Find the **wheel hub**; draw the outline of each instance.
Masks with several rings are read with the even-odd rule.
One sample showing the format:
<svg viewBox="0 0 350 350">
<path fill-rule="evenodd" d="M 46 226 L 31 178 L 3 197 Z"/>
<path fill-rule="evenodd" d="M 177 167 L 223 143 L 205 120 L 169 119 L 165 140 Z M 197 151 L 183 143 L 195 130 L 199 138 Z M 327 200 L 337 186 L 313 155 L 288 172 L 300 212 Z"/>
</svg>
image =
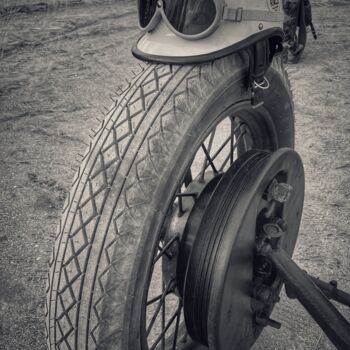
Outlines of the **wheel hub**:
<svg viewBox="0 0 350 350">
<path fill-rule="evenodd" d="M 225 350 L 229 348 L 247 349 L 251 347 L 265 325 L 279 326 L 269 318 L 281 288 L 281 282 L 268 260 L 255 254 L 255 247 L 263 230 L 269 230 L 272 235 L 281 230 L 285 231 L 285 238 L 281 243 L 289 255 L 293 252 L 298 232 L 303 204 L 304 188 L 304 176 L 302 163 L 297 153 L 289 149 L 281 149 L 273 153 L 258 151 L 249 151 L 237 160 L 226 173 L 215 178 L 204 187 L 187 216 L 178 251 L 176 279 L 179 294 L 183 298 L 185 322 L 188 332 L 193 339 L 215 350 Z"/>
<path fill-rule="evenodd" d="M 164 234 L 164 246 L 168 247 L 162 261 L 162 271 L 166 284 L 172 283 L 172 281 L 177 281 L 176 285 L 177 287 L 175 291 L 178 295 L 182 294 L 184 277 L 186 270 L 183 270 L 187 263 L 179 264 L 179 261 L 188 261 L 192 245 L 188 243 L 195 238 L 192 233 L 196 231 L 195 227 L 200 223 L 202 210 L 206 206 L 211 194 L 213 193 L 217 184 L 221 178 L 223 174 L 216 174 L 208 173 L 203 179 L 196 179 L 191 182 L 183 193 L 177 195 L 177 207 L 168 216 L 168 221 L 165 226 L 166 230 Z M 180 250 L 180 241 L 184 242 Z M 181 274 L 182 278 L 175 277 Z"/>
</svg>

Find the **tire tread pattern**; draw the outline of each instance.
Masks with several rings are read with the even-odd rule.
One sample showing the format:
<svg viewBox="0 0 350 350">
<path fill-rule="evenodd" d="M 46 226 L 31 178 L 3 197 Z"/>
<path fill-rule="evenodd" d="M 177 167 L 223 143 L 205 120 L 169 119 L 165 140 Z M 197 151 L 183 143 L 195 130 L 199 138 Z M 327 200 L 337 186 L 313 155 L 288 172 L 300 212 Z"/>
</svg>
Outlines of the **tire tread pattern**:
<svg viewBox="0 0 350 350">
<path fill-rule="evenodd" d="M 134 79 L 123 91 L 97 130 L 84 155 L 82 162 L 73 179 L 72 186 L 64 205 L 61 221 L 58 226 L 55 243 L 50 260 L 50 269 L 47 281 L 46 322 L 47 345 L 49 349 L 108 349 L 113 343 L 114 349 L 127 349 L 121 345 L 124 319 L 119 315 L 126 315 L 127 291 L 130 284 L 131 262 L 135 257 L 140 237 L 145 217 L 150 210 L 160 210 L 149 206 L 162 174 L 174 151 L 174 146 L 179 142 L 191 119 L 209 95 L 234 74 L 245 69 L 246 55 L 242 53 L 227 57 L 208 64 L 192 66 L 144 65 Z M 289 83 L 280 59 L 276 59 L 272 67 L 279 72 L 285 82 Z"/>
</svg>

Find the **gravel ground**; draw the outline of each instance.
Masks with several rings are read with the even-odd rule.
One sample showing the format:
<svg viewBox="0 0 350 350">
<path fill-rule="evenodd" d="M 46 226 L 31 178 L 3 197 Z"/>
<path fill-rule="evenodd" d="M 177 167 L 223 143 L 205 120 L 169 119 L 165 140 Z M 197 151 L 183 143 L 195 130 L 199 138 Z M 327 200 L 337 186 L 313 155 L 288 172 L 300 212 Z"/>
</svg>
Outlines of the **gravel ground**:
<svg viewBox="0 0 350 350">
<path fill-rule="evenodd" d="M 84 141 L 97 123 L 95 117 L 101 117 L 104 107 L 110 104 L 116 90 L 132 72 L 137 63 L 130 53 L 130 47 L 139 35 L 136 20 L 134 1 L 44 1 L 39 4 L 33 0 L 0 0 L 0 325 L 0 349 L 45 349 L 45 340 L 43 322 L 44 296 L 47 262 L 64 199 L 80 157 L 84 150 Z M 313 41 L 310 34 L 308 45 L 302 60 L 296 65 L 288 65 L 294 93 L 296 110 L 297 149 L 304 160 L 306 174 L 306 199 L 302 226 L 295 256 L 302 267 L 311 273 L 325 279 L 337 278 L 341 287 L 350 289 L 349 263 L 350 231 L 350 139 L 349 99 L 350 75 L 349 4 L 347 0 L 314 0 L 314 21 L 319 34 L 319 41 Z M 298 304 L 283 298 L 273 317 L 284 324 L 280 331 L 266 329 L 255 349 L 333 349 L 330 344 Z"/>
</svg>

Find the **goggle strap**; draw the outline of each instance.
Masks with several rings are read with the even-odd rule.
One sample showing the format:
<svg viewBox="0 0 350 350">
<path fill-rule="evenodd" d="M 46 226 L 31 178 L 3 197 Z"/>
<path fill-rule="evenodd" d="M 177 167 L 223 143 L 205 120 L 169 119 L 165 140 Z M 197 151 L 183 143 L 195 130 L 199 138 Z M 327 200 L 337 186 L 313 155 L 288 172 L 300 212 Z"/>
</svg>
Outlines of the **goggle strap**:
<svg viewBox="0 0 350 350">
<path fill-rule="evenodd" d="M 278 12 L 259 10 L 248 10 L 241 8 L 232 8 L 225 5 L 223 13 L 223 20 L 234 21 L 232 22 L 253 21 L 276 22 L 282 22 L 284 19 L 284 14 L 278 11 Z"/>
</svg>

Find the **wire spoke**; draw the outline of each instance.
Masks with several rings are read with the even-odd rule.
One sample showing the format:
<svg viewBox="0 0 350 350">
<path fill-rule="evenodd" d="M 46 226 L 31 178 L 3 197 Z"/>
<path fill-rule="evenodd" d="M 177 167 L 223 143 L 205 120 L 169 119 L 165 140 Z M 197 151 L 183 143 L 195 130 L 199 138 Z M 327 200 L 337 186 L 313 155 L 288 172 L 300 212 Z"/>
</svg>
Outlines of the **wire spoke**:
<svg viewBox="0 0 350 350">
<path fill-rule="evenodd" d="M 167 323 L 165 327 L 162 331 L 162 332 L 157 338 L 154 343 L 150 348 L 149 350 L 154 350 L 158 344 L 165 335 L 165 334 L 168 330 L 176 318 L 180 318 L 182 307 L 181 303 L 179 301 L 179 305 L 175 313 L 174 314 Z M 177 349 L 175 348 L 173 347 L 173 349 Z M 176 342 L 175 345 L 176 347 Z M 177 339 L 177 336 L 176 337 Z"/>
<path fill-rule="evenodd" d="M 235 143 L 234 142 L 231 146 L 230 154 L 225 158 L 224 163 L 220 168 L 219 171 L 220 172 L 223 170 L 228 161 L 232 159 L 232 163 L 231 164 L 233 163 L 233 158 L 234 150 L 237 148 L 240 141 L 242 137 L 245 133 L 241 133 L 238 137 Z M 222 145 L 214 155 L 213 154 L 212 160 L 214 161 L 220 153 L 229 142 L 232 138 L 231 136 L 227 139 L 226 139 Z M 206 169 L 209 167 L 209 164 L 207 164 Z"/>
<path fill-rule="evenodd" d="M 208 145 L 208 152 L 210 153 L 212 146 L 216 131 L 216 127 L 212 132 L 210 136 L 209 142 Z"/>
<path fill-rule="evenodd" d="M 164 252 L 164 256 L 165 254 L 170 260 L 171 256 L 171 255 L 166 252 Z M 163 247 L 159 245 L 158 248 L 159 251 L 162 251 L 163 249 Z"/>
<path fill-rule="evenodd" d="M 230 141 L 231 139 L 230 146 L 230 162 L 231 166 L 233 164 L 234 154 L 234 146 L 233 148 L 234 142 L 235 133 L 234 131 L 235 127 L 234 129 L 234 121 L 231 117 L 230 121 L 231 119 L 231 134 Z"/>
<path fill-rule="evenodd" d="M 210 154 L 212 146 L 216 131 L 216 127 L 213 132 L 210 135 L 210 137 L 208 145 L 208 153 Z M 204 176 L 205 170 L 207 167 L 207 159 L 205 158 L 203 162 L 202 168 L 200 174 L 200 178 L 203 182 L 204 179 Z"/>
<path fill-rule="evenodd" d="M 163 294 L 164 293 L 160 294 L 153 298 L 146 302 L 148 303 L 146 305 L 148 306 L 153 304 L 162 298 Z M 174 292 L 171 290 L 169 290 L 166 294 L 166 296 Z"/>
<path fill-rule="evenodd" d="M 222 172 L 227 164 L 230 160 L 231 156 L 231 154 L 229 154 L 225 159 L 222 164 L 219 170 L 221 172 Z"/>
<path fill-rule="evenodd" d="M 178 198 L 179 214 L 179 216 L 183 216 L 182 215 L 185 211 L 183 207 L 183 198 L 186 197 L 191 197 L 195 200 L 197 198 L 198 192 L 190 192 L 184 193 L 178 192 L 180 193 L 176 193 L 175 196 L 176 197 Z"/>
<path fill-rule="evenodd" d="M 160 299 L 160 301 L 157 306 L 155 311 L 147 328 L 146 332 L 147 336 L 149 335 L 157 318 L 160 311 L 165 301 L 166 296 L 171 293 L 170 291 L 173 284 L 173 280 L 169 282 L 167 286 L 164 290 Z"/>
<path fill-rule="evenodd" d="M 219 170 L 221 172 L 222 172 L 229 161 L 230 161 L 231 157 L 231 151 L 230 154 L 226 157 L 221 166 Z M 243 134 L 240 134 L 235 143 L 233 147 L 233 149 L 236 149 L 238 145 L 238 144 L 243 137 L 243 135 L 246 133 L 241 133 Z"/>
<path fill-rule="evenodd" d="M 233 162 L 233 154 L 238 145 L 238 138 L 243 134 L 240 134 L 235 143 L 233 142 L 234 136 L 233 138 L 234 135 L 243 124 L 241 123 L 236 126 L 236 127 L 232 129 L 231 134 L 222 144 L 220 147 L 211 158 L 212 162 L 214 162 L 218 156 L 231 140 L 230 158 L 228 159 L 232 159 L 231 165 Z M 203 172 L 203 169 L 201 175 L 203 179 L 204 177 L 204 173 L 207 168 L 211 165 L 207 160 L 205 160 L 206 164 Z M 221 171 L 221 167 L 219 171 Z"/>
<path fill-rule="evenodd" d="M 183 306 L 182 301 L 183 300 L 179 300 L 179 306 L 177 312 L 177 317 L 175 327 L 173 342 L 173 346 L 172 350 L 176 350 L 176 346 L 177 342 L 179 328 L 181 315 L 181 311 Z"/>
<path fill-rule="evenodd" d="M 243 140 L 244 150 L 247 151 L 252 148 L 252 144 L 247 142 L 247 139 L 246 137 L 247 135 L 250 136 L 249 129 L 248 129 L 246 130 L 245 131 L 245 132 L 243 136 Z M 249 137 L 248 140 L 250 140 L 251 142 L 251 137 Z"/>
<path fill-rule="evenodd" d="M 174 196 L 179 197 L 191 197 L 196 198 L 198 194 L 198 192 L 189 192 L 185 193 L 178 193 Z"/>
<path fill-rule="evenodd" d="M 231 139 L 231 134 L 223 143 L 220 147 L 215 153 L 212 158 L 213 162 L 221 152 L 229 142 Z M 208 166 L 207 164 L 206 169 Z"/>
<path fill-rule="evenodd" d="M 212 159 L 209 154 L 207 149 L 203 143 L 201 146 L 203 151 L 204 151 L 206 157 L 208 162 L 209 162 L 209 164 L 212 168 L 215 174 L 219 173 L 218 172 L 214 164 Z"/>
<path fill-rule="evenodd" d="M 159 247 L 160 252 L 158 253 L 153 262 L 153 265 L 155 265 L 158 260 L 164 255 L 169 248 L 174 242 L 179 240 L 179 236 L 175 236 L 163 247 Z M 168 257 L 170 257 L 169 254 Z"/>
<path fill-rule="evenodd" d="M 188 186 L 193 180 L 191 169 L 189 169 L 185 176 L 184 180 L 183 184 L 184 183 L 187 188 Z"/>
<path fill-rule="evenodd" d="M 161 321 L 162 327 L 162 331 L 163 335 L 161 339 L 161 346 L 162 350 L 165 350 L 165 335 L 164 328 L 165 330 L 166 312 L 166 300 L 164 297 L 164 303 L 162 303 L 162 317 Z M 165 290 L 164 276 L 162 274 L 162 284 L 163 294 Z"/>
<path fill-rule="evenodd" d="M 182 198 L 183 198 L 182 196 L 178 196 L 178 202 L 179 210 L 178 215 L 179 217 L 182 216 L 183 212 L 184 214 L 183 203 Z"/>
</svg>

